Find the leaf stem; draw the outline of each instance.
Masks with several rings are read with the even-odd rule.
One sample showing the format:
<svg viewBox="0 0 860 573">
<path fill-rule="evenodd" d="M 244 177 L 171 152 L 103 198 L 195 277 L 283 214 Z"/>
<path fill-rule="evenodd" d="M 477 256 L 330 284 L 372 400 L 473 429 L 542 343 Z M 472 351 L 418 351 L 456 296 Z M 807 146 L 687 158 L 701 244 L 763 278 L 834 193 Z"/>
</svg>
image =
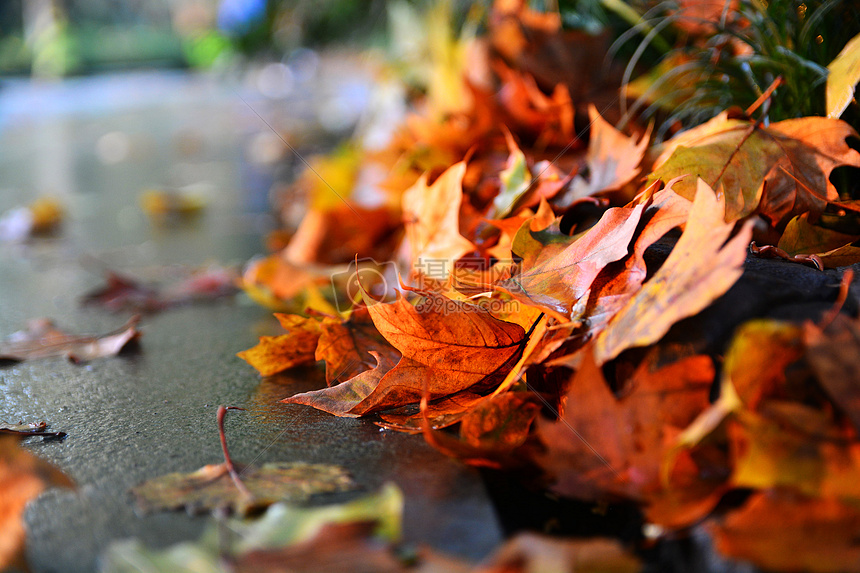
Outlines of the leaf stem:
<svg viewBox="0 0 860 573">
<path fill-rule="evenodd" d="M 241 480 L 234 464 L 231 458 L 227 447 L 226 436 L 224 428 L 224 418 L 228 410 L 245 410 L 243 408 L 232 406 L 219 405 L 217 412 L 217 421 L 220 441 L 224 457 L 224 464 L 232 480 L 241 493 L 249 498 L 254 497 Z"/>
</svg>

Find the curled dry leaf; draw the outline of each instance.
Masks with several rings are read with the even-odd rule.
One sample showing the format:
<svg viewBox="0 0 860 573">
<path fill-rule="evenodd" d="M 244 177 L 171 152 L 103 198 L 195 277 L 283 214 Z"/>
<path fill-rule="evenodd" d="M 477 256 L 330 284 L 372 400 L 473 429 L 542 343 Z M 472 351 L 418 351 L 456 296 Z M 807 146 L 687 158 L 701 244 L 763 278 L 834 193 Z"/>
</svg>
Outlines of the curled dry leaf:
<svg viewBox="0 0 860 573">
<path fill-rule="evenodd" d="M 595 345 L 595 357 L 600 365 L 617 356 L 626 349 L 650 344 L 659 340 L 676 321 L 698 313 L 727 291 L 740 278 L 751 234 L 751 222 L 745 223 L 736 236 L 727 241 L 734 225 L 723 221 L 724 203 L 705 182 L 699 180 L 698 189 L 689 214 L 686 229 L 661 267 L 613 318 L 597 338 Z"/>
<path fill-rule="evenodd" d="M 523 348 L 525 332 L 521 326 L 499 320 L 478 305 L 452 300 L 435 293 L 421 292 L 422 301 L 415 307 L 402 297 L 392 303 L 371 305 L 368 309 L 375 325 L 388 342 L 402 354 L 400 361 L 389 371 L 390 358 L 380 356 L 378 367 L 334 387 L 300 394 L 287 398 L 283 402 L 307 404 L 340 416 L 357 416 L 418 402 L 427 390 L 432 400 L 480 385 L 489 387 L 502 380 L 504 366 L 514 362 Z"/>
<path fill-rule="evenodd" d="M 18 446 L 22 438 L 18 436 L 0 434 L 0 493 L 0 557 L 0 570 L 11 568 L 25 568 L 24 549 L 26 534 L 24 522 L 24 512 L 26 504 L 50 486 L 73 487 L 72 481 L 59 470 L 29 453 Z"/>
<path fill-rule="evenodd" d="M 499 283 L 498 287 L 508 292 L 517 300 L 525 304 L 539 308 L 564 322 L 571 320 L 574 307 L 588 292 L 593 281 L 605 266 L 628 255 L 628 247 L 645 206 L 641 204 L 633 207 L 613 208 L 608 210 L 597 224 L 558 254 L 538 264 L 521 274 Z"/>
<path fill-rule="evenodd" d="M 84 362 L 99 358 L 117 355 L 127 345 L 138 338 L 141 334 L 136 327 L 139 321 L 139 316 L 134 316 L 117 330 L 100 336 L 82 335 L 70 335 L 56 328 L 49 319 L 37 319 L 29 321 L 27 330 L 14 333 L 0 343 L 0 360 L 17 361 L 31 360 L 62 356 L 76 362 Z"/>
<path fill-rule="evenodd" d="M 106 272 L 106 284 L 102 287 L 86 294 L 82 298 L 83 304 L 100 306 L 112 311 L 153 312 L 180 305 L 196 302 L 209 301 L 235 294 L 237 288 L 238 274 L 232 269 L 214 265 L 207 268 L 188 272 L 186 277 L 176 283 L 163 288 L 156 285 L 147 285 L 136 279 L 110 271 Z"/>
<path fill-rule="evenodd" d="M 0 423 L 0 434 L 12 434 L 22 437 L 35 436 L 45 438 L 55 438 L 60 439 L 66 437 L 67 433 L 60 431 L 55 432 L 49 430 L 49 425 L 43 421 L 36 423 L 25 423 L 21 422 L 17 424 L 12 424 Z"/>
<path fill-rule="evenodd" d="M 788 224 L 779 240 L 778 247 L 784 250 L 791 255 L 804 254 L 821 254 L 852 243 L 858 240 L 860 236 L 841 233 L 834 230 L 811 224 L 809 220 L 809 214 L 805 213 L 792 219 Z"/>
<path fill-rule="evenodd" d="M 638 231 L 634 239 L 630 255 L 623 260 L 623 269 L 609 267 L 599 274 L 594 281 L 585 315 L 589 326 L 589 332 L 594 335 L 601 331 L 613 316 L 639 291 L 647 276 L 647 268 L 644 257 L 645 251 L 672 229 L 685 226 L 689 212 L 691 203 L 671 191 L 671 182 L 666 188 L 653 195 L 653 199 L 646 208 Z"/>
</svg>

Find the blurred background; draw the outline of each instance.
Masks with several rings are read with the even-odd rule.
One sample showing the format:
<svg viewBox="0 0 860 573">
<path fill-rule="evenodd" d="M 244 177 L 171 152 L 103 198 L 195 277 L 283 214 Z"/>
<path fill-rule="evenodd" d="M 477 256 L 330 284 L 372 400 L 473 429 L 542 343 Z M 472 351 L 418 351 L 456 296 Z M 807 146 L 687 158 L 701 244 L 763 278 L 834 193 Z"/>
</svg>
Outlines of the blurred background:
<svg viewBox="0 0 860 573">
<path fill-rule="evenodd" d="M 291 1 L 279 0 L 4 0 L 0 5 L 0 73 L 31 73 L 38 76 L 57 76 L 94 73 L 132 67 L 200 67 L 225 66 L 241 55 L 281 57 L 302 46 L 365 41 L 379 36 L 386 26 L 386 2 L 381 0 L 361 2 L 350 0 Z"/>
</svg>

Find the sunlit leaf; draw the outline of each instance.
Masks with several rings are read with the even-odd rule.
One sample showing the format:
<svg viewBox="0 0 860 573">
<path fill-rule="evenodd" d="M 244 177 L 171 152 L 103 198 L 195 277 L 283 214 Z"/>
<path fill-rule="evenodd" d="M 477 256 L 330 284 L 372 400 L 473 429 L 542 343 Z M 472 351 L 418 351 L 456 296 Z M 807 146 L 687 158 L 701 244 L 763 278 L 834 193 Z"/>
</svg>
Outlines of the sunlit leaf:
<svg viewBox="0 0 860 573">
<path fill-rule="evenodd" d="M 595 357 L 600 364 L 615 357 L 628 348 L 647 345 L 657 341 L 680 319 L 696 314 L 726 292 L 742 274 L 742 269 L 751 235 L 751 223 L 747 223 L 734 238 L 729 239 L 734 225 L 723 221 L 724 207 L 722 197 L 718 196 L 700 179 L 698 187 L 684 232 L 659 270 L 615 316 L 595 341 Z"/>
<path fill-rule="evenodd" d="M 627 256 L 630 242 L 645 206 L 638 205 L 634 207 L 616 208 L 608 210 L 598 223 L 577 240 L 553 257 L 542 262 L 523 273 L 505 281 L 500 282 L 498 286 L 508 292 L 517 300 L 542 309 L 563 321 L 570 320 L 573 307 L 588 291 L 593 280 L 606 265 Z"/>
<path fill-rule="evenodd" d="M 314 363 L 317 359 L 315 353 L 321 334 L 321 328 L 318 320 L 297 315 L 289 315 L 277 313 L 275 315 L 284 329 L 288 331 L 287 334 L 275 336 L 263 336 L 257 345 L 247 350 L 237 353 L 237 355 L 259 371 L 262 376 L 269 376 L 290 368 L 301 365 Z"/>
<path fill-rule="evenodd" d="M 855 87 L 860 80 L 860 33 L 851 39 L 837 56 L 828 66 L 829 73 L 827 77 L 826 94 L 826 110 L 828 118 L 838 118 L 850 104 L 854 96 Z"/>
</svg>

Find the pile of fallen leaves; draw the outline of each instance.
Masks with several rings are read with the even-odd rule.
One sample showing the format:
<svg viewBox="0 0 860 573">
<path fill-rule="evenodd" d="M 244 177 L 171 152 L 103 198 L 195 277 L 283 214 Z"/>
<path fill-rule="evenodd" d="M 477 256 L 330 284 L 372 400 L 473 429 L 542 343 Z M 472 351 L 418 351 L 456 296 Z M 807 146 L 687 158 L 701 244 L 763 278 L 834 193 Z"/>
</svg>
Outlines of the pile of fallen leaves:
<svg viewBox="0 0 860 573">
<path fill-rule="evenodd" d="M 339 416 L 366 417 L 385 428 L 423 434 L 431 445 L 470 464 L 499 468 L 539 468 L 553 493 L 593 502 L 635 502 L 658 533 L 680 531 L 706 520 L 720 553 L 776 570 L 860 571 L 856 537 L 860 532 L 860 420 L 858 362 L 860 322 L 838 311 L 848 295 L 850 274 L 825 270 L 860 263 L 858 201 L 840 194 L 829 178 L 837 167 L 860 167 L 860 154 L 847 143 L 858 134 L 836 116 L 767 121 L 768 98 L 779 98 L 779 80 L 748 110 L 731 109 L 660 144 L 650 144 L 647 126 L 629 135 L 616 130 L 593 103 L 607 99 L 598 74 L 606 39 L 562 30 L 559 14 L 533 12 L 521 2 L 496 2 L 485 37 L 456 38 L 452 32 L 436 38 L 436 79 L 384 148 L 366 149 L 354 143 L 315 161 L 296 184 L 309 198 L 308 213 L 283 250 L 249 266 L 243 285 L 256 298 L 281 307 L 303 306 L 306 313 L 276 315 L 286 332 L 239 354 L 263 375 L 325 361 L 327 387 L 286 398 Z M 813 322 L 749 320 L 717 349 L 663 340 L 672 327 L 711 306 L 739 280 L 748 256 L 777 257 L 782 265 L 805 264 L 831 274 L 833 311 Z M 859 54 L 847 50 L 841 57 L 856 62 Z"/>
</svg>

